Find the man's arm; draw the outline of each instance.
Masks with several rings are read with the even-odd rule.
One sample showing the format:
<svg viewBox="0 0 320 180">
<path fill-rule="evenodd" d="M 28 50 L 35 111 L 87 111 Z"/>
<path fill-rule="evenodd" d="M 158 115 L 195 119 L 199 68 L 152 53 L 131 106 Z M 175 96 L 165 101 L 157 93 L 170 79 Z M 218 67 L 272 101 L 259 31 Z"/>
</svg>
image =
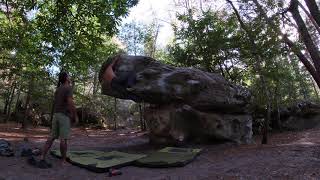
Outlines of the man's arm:
<svg viewBox="0 0 320 180">
<path fill-rule="evenodd" d="M 68 106 L 69 111 L 70 109 L 71 116 L 71 120 L 76 123 L 78 123 L 77 120 L 78 122 L 78 118 L 77 114 L 76 109 L 73 98 L 72 96 L 71 96 L 67 98 Z"/>
</svg>

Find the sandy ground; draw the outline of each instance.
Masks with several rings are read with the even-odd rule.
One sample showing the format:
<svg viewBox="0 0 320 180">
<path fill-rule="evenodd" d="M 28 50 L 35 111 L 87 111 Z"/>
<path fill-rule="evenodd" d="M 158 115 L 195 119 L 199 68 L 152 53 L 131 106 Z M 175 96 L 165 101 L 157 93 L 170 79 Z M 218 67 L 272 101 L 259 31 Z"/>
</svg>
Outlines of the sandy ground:
<svg viewBox="0 0 320 180">
<path fill-rule="evenodd" d="M 62 168 L 59 164 L 59 160 L 49 155 L 48 160 L 53 164 L 53 168 L 44 170 L 34 168 L 28 165 L 25 158 L 19 157 L 0 157 L 0 179 L 13 180 L 29 179 L 46 180 L 55 179 L 59 180 L 66 179 L 78 180 L 87 179 L 108 179 L 139 180 L 143 179 L 158 180 L 220 179 L 320 179 L 320 129 L 312 129 L 302 132 L 295 132 L 275 133 L 270 135 L 270 140 L 268 145 L 259 145 L 260 137 L 255 137 L 256 144 L 239 146 L 231 144 L 199 145 L 192 145 L 192 147 L 198 147 L 203 148 L 203 152 L 192 163 L 180 168 L 163 168 L 159 169 L 149 168 L 142 168 L 130 166 L 121 168 L 123 174 L 119 176 L 109 177 L 107 173 L 96 173 L 71 165 Z M 73 128 L 69 148 L 73 150 L 104 150 L 106 151 L 115 149 L 126 152 L 138 152 L 147 153 L 162 147 L 149 146 L 147 136 L 143 133 L 127 130 L 110 131 L 104 130 Z M 28 144 L 33 147 L 41 147 L 44 143 L 49 131 L 47 128 L 40 127 L 36 128 L 32 128 L 25 131 L 21 130 L 17 124 L 0 124 L 0 139 L 5 139 L 10 141 L 16 149 L 24 143 L 23 138 L 27 137 L 29 141 Z M 59 148 L 59 142 L 56 141 L 53 148 Z"/>
</svg>

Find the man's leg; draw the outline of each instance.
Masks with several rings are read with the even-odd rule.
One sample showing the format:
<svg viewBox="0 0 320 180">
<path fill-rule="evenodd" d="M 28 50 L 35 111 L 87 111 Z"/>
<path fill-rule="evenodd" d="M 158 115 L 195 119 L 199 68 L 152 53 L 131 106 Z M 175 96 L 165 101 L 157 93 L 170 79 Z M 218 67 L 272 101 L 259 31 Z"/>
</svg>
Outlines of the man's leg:
<svg viewBox="0 0 320 180">
<path fill-rule="evenodd" d="M 59 127 L 60 145 L 60 150 L 62 157 L 62 164 L 66 163 L 66 161 L 67 155 L 66 157 L 67 151 L 67 139 L 69 138 L 70 130 L 70 120 L 68 116 L 62 114 L 59 120 Z"/>
<path fill-rule="evenodd" d="M 49 137 L 46 142 L 43 148 L 42 153 L 41 160 L 44 160 L 47 153 L 51 147 L 55 139 L 56 138 L 50 137 Z"/>
<path fill-rule="evenodd" d="M 67 139 L 60 139 L 60 150 L 62 157 L 62 163 L 66 163 L 66 159 L 67 147 Z"/>
<path fill-rule="evenodd" d="M 42 153 L 41 160 L 44 160 L 47 153 L 51 147 L 55 139 L 58 137 L 59 133 L 56 116 L 56 114 L 54 114 L 52 122 L 51 133 L 46 142 L 42 150 Z"/>
</svg>

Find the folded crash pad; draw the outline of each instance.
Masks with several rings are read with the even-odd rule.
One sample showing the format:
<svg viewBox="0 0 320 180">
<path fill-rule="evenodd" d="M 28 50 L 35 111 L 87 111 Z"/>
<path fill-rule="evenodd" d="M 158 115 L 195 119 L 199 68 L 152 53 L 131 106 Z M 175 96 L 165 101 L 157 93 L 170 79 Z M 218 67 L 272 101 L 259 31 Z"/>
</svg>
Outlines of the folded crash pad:
<svg viewBox="0 0 320 180">
<path fill-rule="evenodd" d="M 197 155 L 201 152 L 201 149 L 181 148 L 170 147 L 166 147 L 166 148 L 160 150 L 156 152 L 154 152 L 145 157 L 140 159 L 135 162 L 135 165 L 145 167 L 155 167 L 153 168 L 162 167 L 180 167 L 184 166 L 194 160 Z"/>
<path fill-rule="evenodd" d="M 82 167 L 95 172 L 105 172 L 109 170 L 109 168 L 117 168 L 122 167 L 128 165 L 134 161 L 139 159 L 145 157 L 145 155 L 139 154 L 131 154 L 115 151 L 108 152 L 98 151 L 89 150 L 87 151 L 68 151 L 67 154 L 67 160 L 72 164 L 77 166 Z M 50 152 L 53 155 L 60 158 L 61 156 L 60 151 L 58 150 L 54 150 Z"/>
</svg>

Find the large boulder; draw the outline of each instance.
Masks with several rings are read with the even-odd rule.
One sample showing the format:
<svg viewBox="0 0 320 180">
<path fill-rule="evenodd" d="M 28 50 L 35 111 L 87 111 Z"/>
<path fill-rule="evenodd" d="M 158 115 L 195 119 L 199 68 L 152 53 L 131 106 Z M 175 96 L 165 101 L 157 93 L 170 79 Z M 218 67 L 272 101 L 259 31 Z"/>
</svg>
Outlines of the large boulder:
<svg viewBox="0 0 320 180">
<path fill-rule="evenodd" d="M 151 135 L 151 139 L 155 142 L 166 142 L 180 140 L 206 139 L 229 140 L 241 143 L 246 143 L 251 141 L 251 115 L 249 114 L 250 94 L 248 90 L 244 88 L 231 83 L 225 80 L 221 75 L 202 71 L 197 69 L 191 68 L 172 67 L 164 64 L 149 57 L 120 55 L 109 59 L 105 62 L 100 71 L 100 79 L 102 86 L 102 93 L 111 96 L 124 99 L 130 99 L 139 102 L 145 102 L 156 106 L 156 108 L 150 108 L 146 110 L 145 116 Z M 117 77 L 121 79 L 121 83 L 111 86 L 103 80 L 103 74 L 113 59 L 119 59 L 114 66 L 114 70 Z"/>
<path fill-rule="evenodd" d="M 283 129 L 290 130 L 295 130 L 299 131 L 300 130 L 304 130 L 312 128 L 319 128 L 320 126 L 320 105 L 315 103 L 306 101 L 307 102 L 299 102 L 295 104 L 288 107 L 282 108 L 280 111 L 281 128 Z"/>
<path fill-rule="evenodd" d="M 210 113 L 197 110 L 188 105 L 183 105 L 171 104 L 173 105 L 160 106 L 146 109 L 145 117 L 150 131 L 150 138 L 151 142 L 159 144 L 164 143 L 177 143 L 186 141 L 201 142 L 213 142 L 230 141 L 238 143 L 250 143 L 252 139 L 252 119 L 251 115 L 245 114 L 230 114 L 214 112 Z"/>
</svg>

